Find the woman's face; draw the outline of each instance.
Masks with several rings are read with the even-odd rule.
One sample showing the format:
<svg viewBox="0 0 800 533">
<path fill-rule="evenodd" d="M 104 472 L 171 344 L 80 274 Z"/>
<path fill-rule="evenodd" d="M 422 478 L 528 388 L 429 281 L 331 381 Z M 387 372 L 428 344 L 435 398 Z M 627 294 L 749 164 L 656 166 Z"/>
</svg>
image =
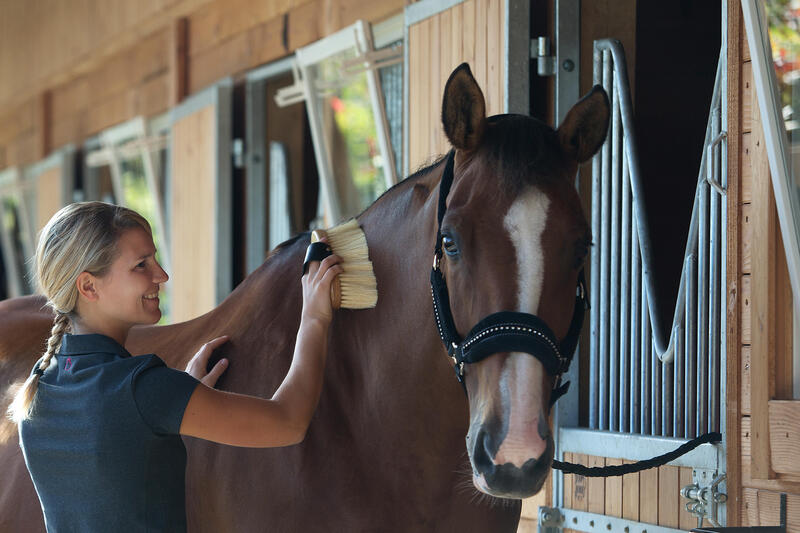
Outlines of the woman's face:
<svg viewBox="0 0 800 533">
<path fill-rule="evenodd" d="M 129 327 L 140 324 L 154 324 L 161 318 L 158 295 L 160 284 L 168 281 L 168 276 L 155 259 L 156 250 L 150 234 L 142 228 L 133 228 L 123 232 L 117 243 L 118 255 L 107 273 L 96 281 L 98 309 L 110 323 L 124 327 Z"/>
</svg>

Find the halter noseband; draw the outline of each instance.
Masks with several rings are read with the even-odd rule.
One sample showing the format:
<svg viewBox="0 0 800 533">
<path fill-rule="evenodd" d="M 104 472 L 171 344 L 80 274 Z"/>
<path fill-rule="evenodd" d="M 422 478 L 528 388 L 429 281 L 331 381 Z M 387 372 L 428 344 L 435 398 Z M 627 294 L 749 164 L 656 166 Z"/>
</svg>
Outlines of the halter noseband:
<svg viewBox="0 0 800 533">
<path fill-rule="evenodd" d="M 572 320 L 566 337 L 559 342 L 547 324 L 536 315 L 521 312 L 503 311 L 486 316 L 462 339 L 455 326 L 449 302 L 449 293 L 440 265 L 443 253 L 441 227 L 446 209 L 446 200 L 454 178 L 454 149 L 448 155 L 441 181 L 438 208 L 438 226 L 433 266 L 430 279 L 434 312 L 438 331 L 450 357 L 454 361 L 456 375 L 466 394 L 466 386 L 464 382 L 464 365 L 478 362 L 497 352 L 521 352 L 530 354 L 541 362 L 549 374 L 556 376 L 556 383 L 551 395 L 550 406 L 568 390 L 569 382 L 561 384 L 561 376 L 568 369 L 574 354 L 584 319 L 584 312 L 588 307 L 583 269 L 579 274 Z"/>
</svg>

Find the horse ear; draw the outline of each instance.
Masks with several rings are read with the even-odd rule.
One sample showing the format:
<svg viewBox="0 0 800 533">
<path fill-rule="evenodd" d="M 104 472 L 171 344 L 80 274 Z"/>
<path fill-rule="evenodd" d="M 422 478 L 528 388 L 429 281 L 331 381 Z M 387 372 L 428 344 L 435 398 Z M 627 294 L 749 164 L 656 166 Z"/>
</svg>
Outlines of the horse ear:
<svg viewBox="0 0 800 533">
<path fill-rule="evenodd" d="M 469 152 L 474 150 L 480 145 L 486 125 L 485 101 L 481 90 L 474 78 L 467 63 L 462 63 L 451 74 L 445 86 L 442 107 L 442 121 L 447 138 L 456 149 Z"/>
<path fill-rule="evenodd" d="M 562 147 L 569 156 L 582 163 L 591 158 L 603 144 L 607 134 L 610 114 L 608 97 L 604 89 L 600 85 L 595 85 L 592 90 L 571 108 L 557 132 Z"/>
</svg>

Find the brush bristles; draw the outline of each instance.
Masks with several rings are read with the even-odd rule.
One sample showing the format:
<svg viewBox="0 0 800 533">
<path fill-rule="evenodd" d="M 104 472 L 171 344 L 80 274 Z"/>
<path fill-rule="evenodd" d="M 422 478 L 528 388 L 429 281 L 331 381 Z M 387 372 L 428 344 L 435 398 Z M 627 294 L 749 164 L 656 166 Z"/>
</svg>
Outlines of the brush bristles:
<svg viewBox="0 0 800 533">
<path fill-rule="evenodd" d="M 342 258 L 341 264 L 343 271 L 339 276 L 341 287 L 341 308 L 362 309 L 375 307 L 377 303 L 377 285 L 372 264 L 369 258 L 366 237 L 354 218 L 347 222 L 338 226 L 326 230 L 328 243 L 335 254 Z"/>
</svg>

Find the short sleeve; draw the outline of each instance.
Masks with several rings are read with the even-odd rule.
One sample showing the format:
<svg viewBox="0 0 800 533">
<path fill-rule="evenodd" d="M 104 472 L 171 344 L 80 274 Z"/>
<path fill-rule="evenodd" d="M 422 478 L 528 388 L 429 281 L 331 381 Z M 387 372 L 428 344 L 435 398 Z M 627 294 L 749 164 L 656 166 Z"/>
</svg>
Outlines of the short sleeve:
<svg viewBox="0 0 800 533">
<path fill-rule="evenodd" d="M 178 435 L 185 409 L 194 390 L 200 382 L 185 372 L 167 367 L 161 359 L 154 355 L 150 355 L 151 360 L 138 369 L 133 375 L 132 384 L 134 400 L 141 416 L 145 423 L 156 433 Z"/>
</svg>

